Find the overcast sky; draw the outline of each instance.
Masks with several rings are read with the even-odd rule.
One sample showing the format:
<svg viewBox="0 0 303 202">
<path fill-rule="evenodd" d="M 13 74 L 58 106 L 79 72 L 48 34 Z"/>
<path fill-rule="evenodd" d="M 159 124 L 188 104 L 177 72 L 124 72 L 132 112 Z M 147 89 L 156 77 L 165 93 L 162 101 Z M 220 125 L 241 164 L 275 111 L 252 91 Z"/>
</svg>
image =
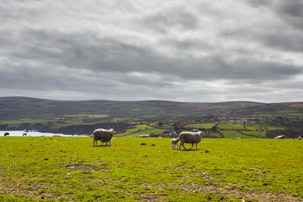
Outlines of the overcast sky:
<svg viewBox="0 0 303 202">
<path fill-rule="evenodd" d="M 94 99 L 119 100 L 163 100 L 201 102 L 241 101 L 274 102 L 284 102 L 303 101 L 303 0 L 297 0 L 185 0 L 43 0 L 0 0 L 0 96 L 21 96 L 65 100 L 90 100 Z"/>
</svg>

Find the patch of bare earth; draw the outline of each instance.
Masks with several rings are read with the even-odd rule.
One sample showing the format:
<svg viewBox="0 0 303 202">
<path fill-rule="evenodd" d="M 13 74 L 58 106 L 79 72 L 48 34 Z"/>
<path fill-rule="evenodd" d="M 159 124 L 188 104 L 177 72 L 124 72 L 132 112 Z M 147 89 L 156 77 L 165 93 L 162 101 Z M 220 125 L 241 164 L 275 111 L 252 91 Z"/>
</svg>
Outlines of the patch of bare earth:
<svg viewBox="0 0 303 202">
<path fill-rule="evenodd" d="M 197 193 L 199 192 L 206 193 L 210 193 L 217 194 L 222 196 L 222 199 L 235 198 L 241 198 L 245 200 L 253 201 L 268 202 L 303 202 L 303 199 L 282 193 L 278 193 L 264 192 L 256 190 L 243 191 L 235 189 L 235 185 L 226 183 L 221 183 L 223 182 L 218 183 L 214 181 L 206 181 L 204 182 L 208 185 L 192 183 L 177 185 L 178 186 L 171 184 L 169 186 L 176 188 L 182 189 L 185 192 L 193 192 Z"/>
<path fill-rule="evenodd" d="M 65 166 L 68 168 L 66 169 L 75 170 L 83 171 L 82 174 L 92 174 L 92 173 L 97 171 L 100 172 L 105 172 L 108 170 L 103 167 L 106 166 L 106 164 L 103 164 L 101 165 L 102 167 L 99 167 L 87 164 L 72 164 Z"/>
<path fill-rule="evenodd" d="M 0 177 L 0 194 L 3 194 L 9 196 L 23 196 L 29 198 L 38 200 L 39 199 L 58 199 L 62 197 L 67 197 L 63 195 L 58 195 L 54 196 L 54 195 L 50 193 L 46 193 L 43 191 L 45 188 L 49 188 L 57 186 L 55 184 L 47 183 L 27 183 L 27 178 L 25 177 L 19 178 L 12 181 L 7 181 L 4 178 Z"/>
</svg>

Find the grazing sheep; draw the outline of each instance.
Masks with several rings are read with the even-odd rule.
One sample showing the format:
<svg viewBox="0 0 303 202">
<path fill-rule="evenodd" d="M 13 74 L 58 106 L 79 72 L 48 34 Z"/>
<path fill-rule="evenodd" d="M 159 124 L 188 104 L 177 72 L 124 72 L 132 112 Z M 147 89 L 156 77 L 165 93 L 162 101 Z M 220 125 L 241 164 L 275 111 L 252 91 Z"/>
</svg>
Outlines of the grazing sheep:
<svg viewBox="0 0 303 202">
<path fill-rule="evenodd" d="M 141 135 L 138 136 L 136 137 L 147 138 L 151 136 L 148 134 L 145 134 Z"/>
<path fill-rule="evenodd" d="M 5 136 L 9 136 L 9 132 L 5 132 L 4 135 Z"/>
<path fill-rule="evenodd" d="M 171 142 L 171 148 L 173 149 L 177 148 L 175 149 L 178 149 L 178 145 L 179 139 L 172 139 Z"/>
<path fill-rule="evenodd" d="M 273 139 L 284 139 L 285 137 L 285 135 L 279 135 L 281 136 L 277 136 Z"/>
<path fill-rule="evenodd" d="M 100 140 L 101 142 L 100 146 L 104 143 L 102 142 L 106 142 L 106 147 L 108 142 L 109 142 L 111 146 L 111 139 L 114 135 L 116 133 L 114 129 L 108 129 L 110 130 L 102 129 L 96 129 L 93 133 L 94 143 L 94 147 L 96 143 L 97 147 L 98 145 L 97 141 Z"/>
<path fill-rule="evenodd" d="M 200 132 L 181 132 L 179 135 L 179 139 L 181 143 L 180 142 L 179 150 L 181 150 L 181 146 L 183 146 L 185 150 L 186 149 L 184 145 L 184 143 L 191 143 L 192 145 L 190 149 L 192 148 L 194 144 L 196 144 L 196 148 L 197 150 L 197 145 L 201 140 L 202 137 L 205 137 L 205 133 L 202 131 L 198 131 Z"/>
<path fill-rule="evenodd" d="M 299 135 L 298 140 L 301 140 L 303 138 L 300 136 Z"/>
</svg>

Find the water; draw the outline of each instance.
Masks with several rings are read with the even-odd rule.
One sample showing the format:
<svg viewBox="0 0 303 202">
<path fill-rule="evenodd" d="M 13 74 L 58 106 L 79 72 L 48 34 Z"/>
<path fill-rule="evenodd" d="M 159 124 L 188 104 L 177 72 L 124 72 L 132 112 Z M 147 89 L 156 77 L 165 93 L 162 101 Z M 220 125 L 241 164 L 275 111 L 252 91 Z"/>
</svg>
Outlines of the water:
<svg viewBox="0 0 303 202">
<path fill-rule="evenodd" d="M 69 135 L 57 133 L 47 133 L 35 131 L 28 131 L 27 134 L 27 136 L 35 137 L 44 136 L 52 137 L 53 136 L 72 137 L 89 137 L 86 135 Z M 0 131 L 0 136 L 4 136 L 4 133 L 9 132 L 9 136 L 23 136 L 24 131 L 22 130 L 18 130 L 14 131 Z"/>
</svg>

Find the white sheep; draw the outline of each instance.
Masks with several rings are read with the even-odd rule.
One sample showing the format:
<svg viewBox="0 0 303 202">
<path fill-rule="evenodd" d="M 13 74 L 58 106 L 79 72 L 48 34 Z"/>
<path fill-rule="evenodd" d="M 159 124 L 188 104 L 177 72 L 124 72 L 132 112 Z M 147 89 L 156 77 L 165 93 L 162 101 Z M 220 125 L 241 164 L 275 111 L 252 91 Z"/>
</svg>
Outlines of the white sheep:
<svg viewBox="0 0 303 202">
<path fill-rule="evenodd" d="M 136 137 L 147 138 L 151 136 L 148 134 L 143 134 Z"/>
<path fill-rule="evenodd" d="M 172 139 L 171 142 L 171 148 L 173 149 L 177 148 L 175 149 L 178 149 L 178 145 L 179 139 Z"/>
<path fill-rule="evenodd" d="M 104 143 L 102 142 L 106 142 L 106 147 L 108 142 L 109 142 L 111 146 L 111 139 L 114 135 L 116 133 L 114 129 L 108 129 L 110 130 L 104 129 L 97 129 L 95 130 L 94 131 L 92 136 L 94 139 L 94 147 L 96 143 L 97 147 L 98 145 L 97 141 L 100 140 L 101 142 L 100 146 Z"/>
<path fill-rule="evenodd" d="M 281 136 L 277 136 L 273 139 L 284 139 L 285 137 L 285 135 L 279 135 Z"/>
<path fill-rule="evenodd" d="M 205 133 L 201 131 L 197 131 L 199 132 L 181 132 L 179 135 L 179 139 L 181 143 L 180 142 L 179 150 L 181 150 L 181 146 L 183 146 L 185 150 L 186 149 L 184 145 L 184 143 L 191 143 L 192 145 L 190 149 L 192 148 L 194 144 L 196 144 L 196 148 L 197 150 L 197 145 L 201 140 L 202 137 L 205 137 Z"/>
<path fill-rule="evenodd" d="M 303 138 L 300 136 L 299 135 L 298 140 L 301 140 Z"/>
</svg>

